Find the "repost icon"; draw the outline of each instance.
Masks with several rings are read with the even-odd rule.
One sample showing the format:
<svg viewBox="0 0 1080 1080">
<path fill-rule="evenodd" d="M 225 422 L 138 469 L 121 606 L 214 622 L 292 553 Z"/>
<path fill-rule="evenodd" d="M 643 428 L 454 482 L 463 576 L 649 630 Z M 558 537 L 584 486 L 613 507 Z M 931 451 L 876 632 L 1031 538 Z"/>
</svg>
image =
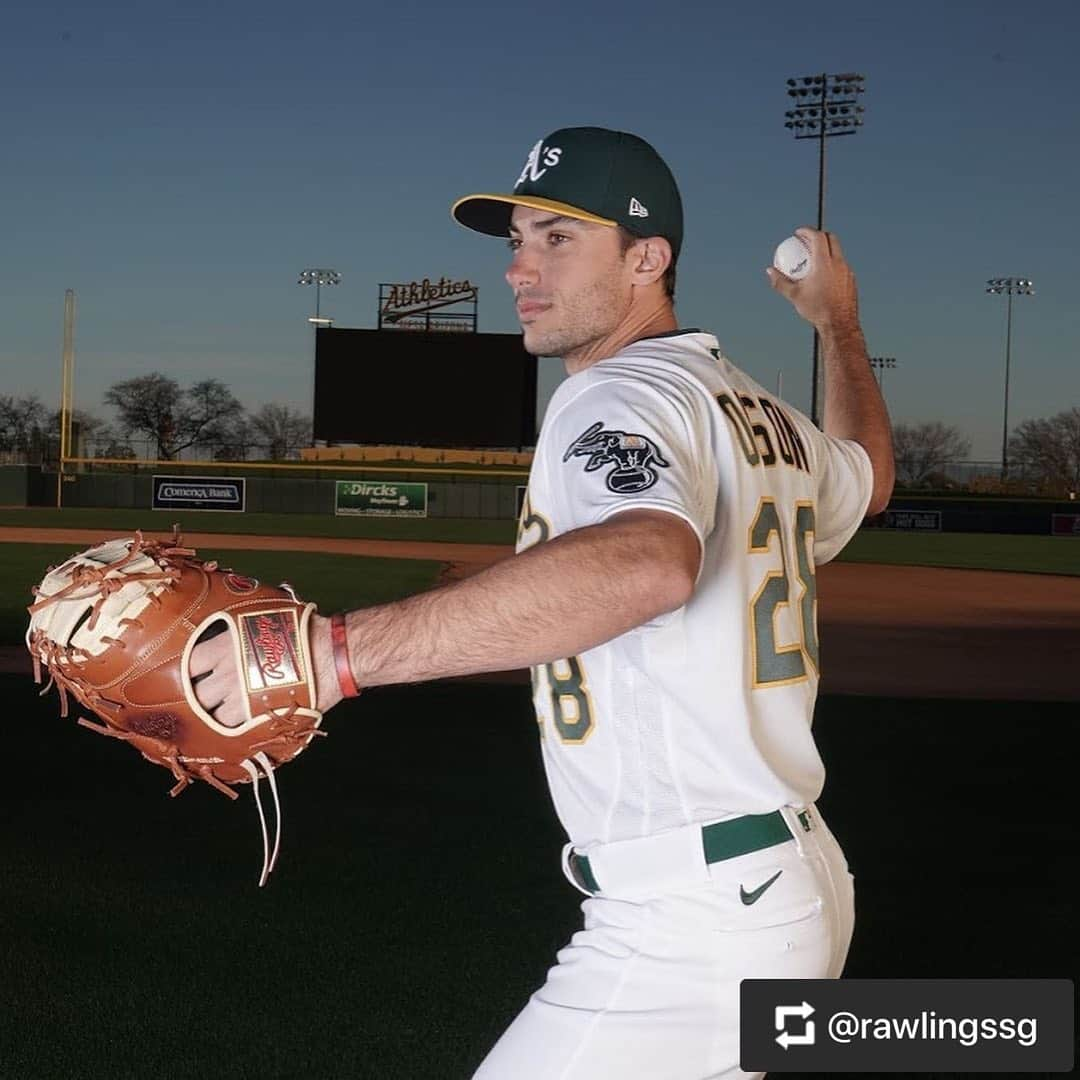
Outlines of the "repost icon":
<svg viewBox="0 0 1080 1080">
<path fill-rule="evenodd" d="M 775 1011 L 775 1029 L 781 1033 L 774 1040 L 785 1049 L 793 1045 L 813 1045 L 815 1041 L 815 1023 L 808 1018 L 815 1012 L 814 1007 L 804 1000 L 799 1006 L 776 1006 Z M 786 1030 L 786 1022 L 788 1017 L 798 1017 L 804 1021 L 802 1034 L 792 1034 Z"/>
</svg>

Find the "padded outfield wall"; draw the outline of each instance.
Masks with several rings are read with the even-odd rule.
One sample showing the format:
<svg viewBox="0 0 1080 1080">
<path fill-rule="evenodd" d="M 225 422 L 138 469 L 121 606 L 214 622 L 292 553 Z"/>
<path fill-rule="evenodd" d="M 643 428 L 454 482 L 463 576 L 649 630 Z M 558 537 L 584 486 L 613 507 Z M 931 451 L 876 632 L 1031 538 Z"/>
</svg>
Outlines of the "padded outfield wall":
<svg viewBox="0 0 1080 1080">
<path fill-rule="evenodd" d="M 895 523 L 904 522 L 904 512 L 912 516 L 905 521 L 906 527 L 916 529 L 922 524 L 928 526 L 936 521 L 936 527 L 930 530 L 943 532 L 1048 535 L 1055 531 L 1064 536 L 1060 527 L 1054 531 L 1054 519 L 1080 518 L 1080 501 L 1058 501 L 1042 499 L 1021 499 L 997 497 L 942 498 L 895 495 L 889 503 L 889 517 L 882 515 L 874 524 L 885 526 L 890 518 Z"/>
<path fill-rule="evenodd" d="M 438 470 L 335 466 L 322 467 L 279 465 L 258 466 L 245 463 L 217 463 L 165 462 L 110 466 L 86 466 L 86 471 L 71 473 L 63 486 L 63 506 L 84 508 L 153 509 L 155 476 L 177 475 L 190 481 L 199 478 L 216 481 L 232 478 L 243 479 L 243 511 L 254 513 L 293 513 L 334 515 L 338 481 L 365 481 L 376 486 L 427 484 L 427 517 L 512 520 L 517 516 L 521 489 L 528 479 L 524 470 Z M 0 467 L 0 505 L 55 506 L 56 473 L 43 473 L 34 466 Z"/>
<path fill-rule="evenodd" d="M 528 482 L 525 468 L 451 468 L 435 469 L 322 463 L 318 466 L 239 463 L 141 462 L 114 466 L 84 465 L 63 484 L 63 506 L 151 509 L 154 475 L 173 473 L 211 477 L 242 476 L 245 480 L 245 508 L 248 512 L 334 514 L 336 481 L 362 479 L 373 482 L 427 483 L 428 487 L 427 515 L 434 518 L 513 519 L 517 515 L 521 488 Z M 895 495 L 888 512 L 869 523 L 870 528 L 893 526 L 909 531 L 1080 536 L 1080 501 L 986 497 L 943 497 Z M 29 465 L 0 465 L 0 506 L 55 506 L 57 475 Z"/>
</svg>

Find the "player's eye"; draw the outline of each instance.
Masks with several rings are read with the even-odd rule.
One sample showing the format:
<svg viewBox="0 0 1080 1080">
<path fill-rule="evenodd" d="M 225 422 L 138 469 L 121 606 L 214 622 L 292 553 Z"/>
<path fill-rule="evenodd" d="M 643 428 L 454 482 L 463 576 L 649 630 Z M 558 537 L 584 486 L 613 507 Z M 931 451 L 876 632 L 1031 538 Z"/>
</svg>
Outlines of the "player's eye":
<svg viewBox="0 0 1080 1080">
<path fill-rule="evenodd" d="M 521 245 L 521 239 L 517 237 L 511 237 L 507 242 L 507 246 L 511 251 L 515 251 L 519 249 Z"/>
<path fill-rule="evenodd" d="M 569 235 L 558 233 L 553 233 L 555 232 L 549 234 L 548 239 L 552 245 L 557 245 L 570 239 Z"/>
</svg>

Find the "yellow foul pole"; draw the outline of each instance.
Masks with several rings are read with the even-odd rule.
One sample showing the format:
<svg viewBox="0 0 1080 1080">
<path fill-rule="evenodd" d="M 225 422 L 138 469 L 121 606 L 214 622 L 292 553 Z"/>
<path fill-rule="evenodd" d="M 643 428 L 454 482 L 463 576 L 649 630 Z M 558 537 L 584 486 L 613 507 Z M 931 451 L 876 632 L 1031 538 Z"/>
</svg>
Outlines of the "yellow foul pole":
<svg viewBox="0 0 1080 1080">
<path fill-rule="evenodd" d="M 59 509 L 62 505 L 62 492 L 65 464 L 68 458 L 72 456 L 71 435 L 73 400 L 74 365 L 74 340 L 75 292 L 69 288 L 65 293 L 60 420 L 60 442 L 57 481 L 56 504 Z"/>
</svg>

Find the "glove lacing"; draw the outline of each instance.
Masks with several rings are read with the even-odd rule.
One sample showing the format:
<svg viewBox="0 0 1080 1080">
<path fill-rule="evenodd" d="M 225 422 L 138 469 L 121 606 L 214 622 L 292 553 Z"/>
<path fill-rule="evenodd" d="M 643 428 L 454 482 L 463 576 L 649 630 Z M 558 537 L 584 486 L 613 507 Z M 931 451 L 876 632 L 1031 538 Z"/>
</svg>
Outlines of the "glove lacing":
<svg viewBox="0 0 1080 1080">
<path fill-rule="evenodd" d="M 262 835 L 264 852 L 263 866 L 258 885 L 263 888 L 277 860 L 280 845 L 282 818 L 280 802 L 272 763 L 264 752 L 260 750 L 253 755 L 254 762 L 246 758 L 239 763 L 251 777 L 256 805 L 258 811 Z M 276 822 L 273 852 L 270 851 L 267 827 L 259 790 L 260 772 L 255 762 L 262 766 L 273 796 Z"/>
</svg>

